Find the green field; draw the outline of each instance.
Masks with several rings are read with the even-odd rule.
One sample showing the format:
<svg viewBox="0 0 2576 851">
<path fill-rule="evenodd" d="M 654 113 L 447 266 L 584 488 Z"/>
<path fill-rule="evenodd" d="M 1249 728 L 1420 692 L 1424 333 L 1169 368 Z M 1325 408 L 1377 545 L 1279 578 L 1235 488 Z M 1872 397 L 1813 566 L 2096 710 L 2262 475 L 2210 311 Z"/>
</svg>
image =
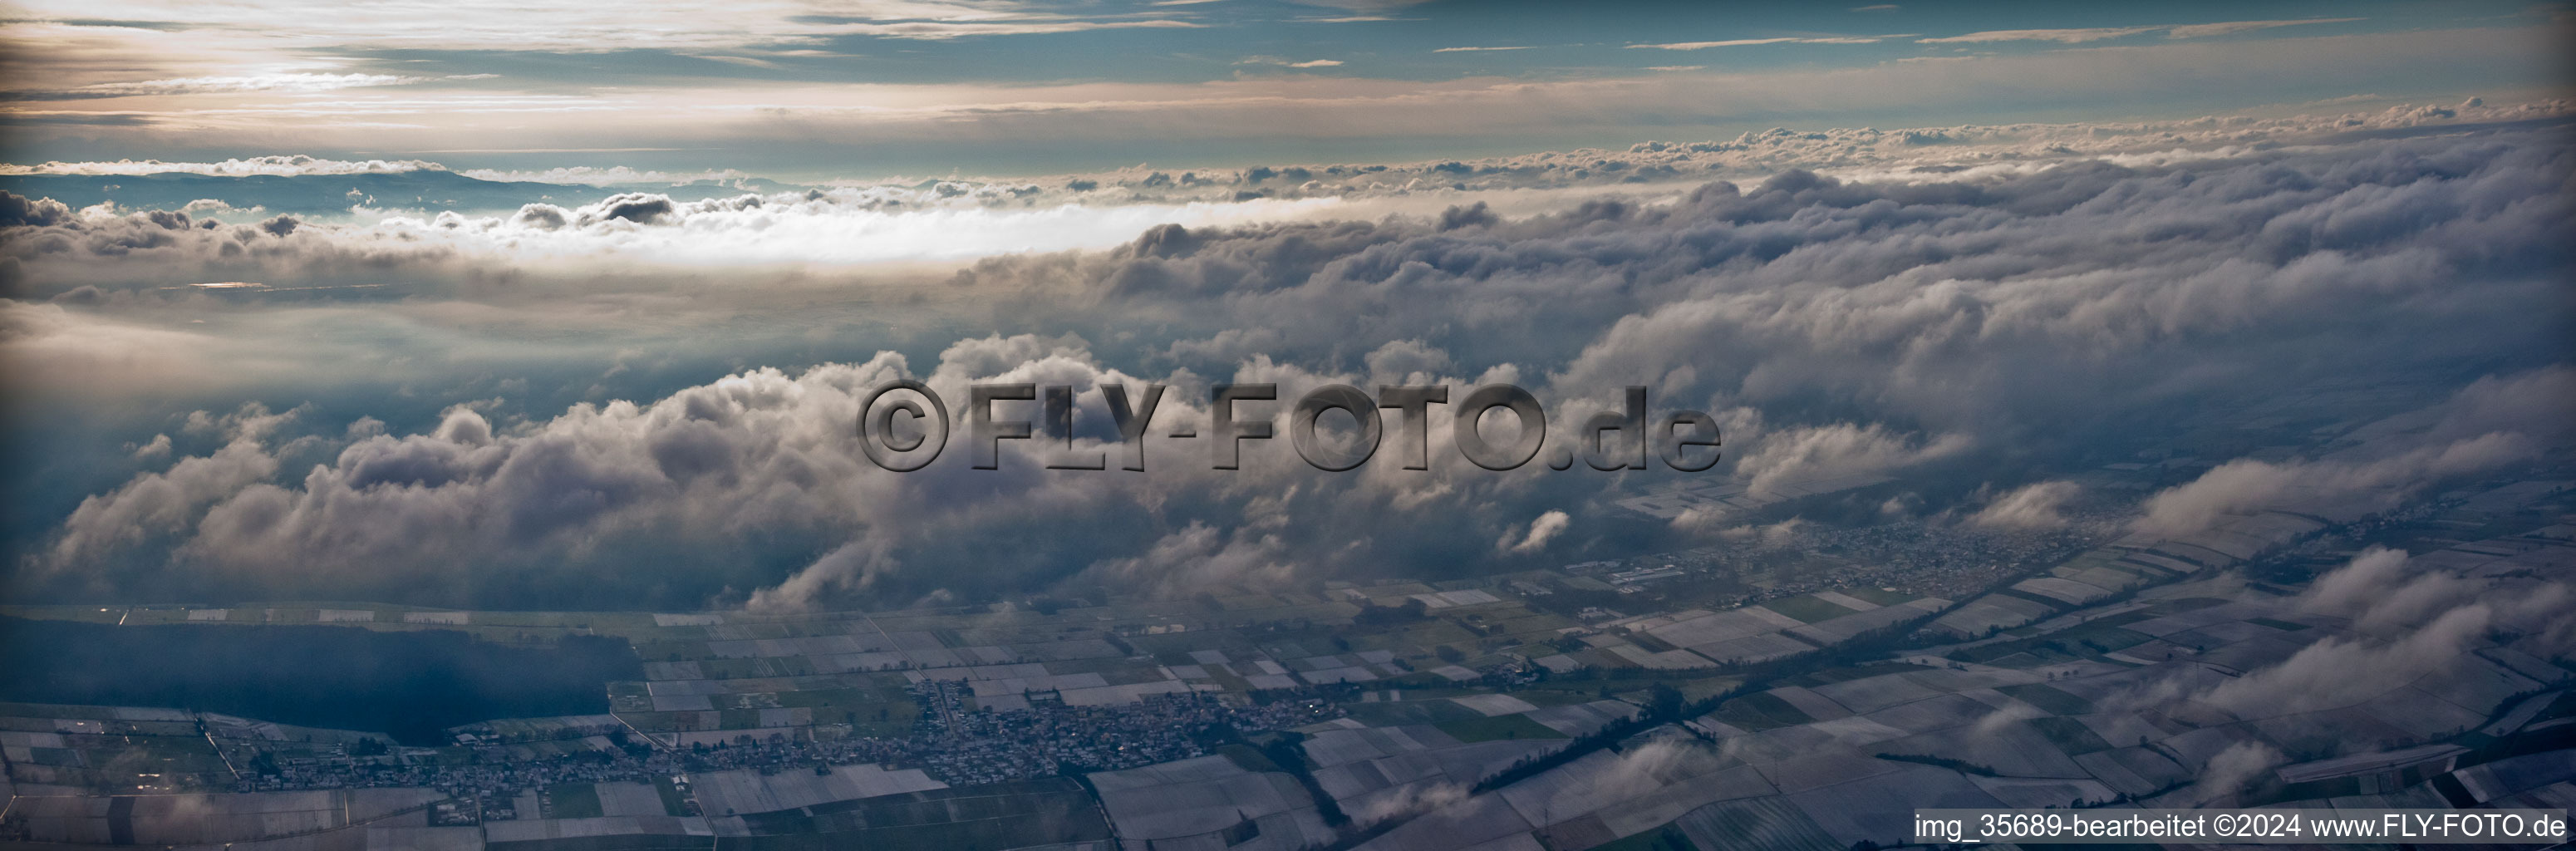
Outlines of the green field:
<svg viewBox="0 0 2576 851">
<path fill-rule="evenodd" d="M 1663 827 L 1648 830 L 1602 845 L 1594 846 L 1594 851 L 1695 851 L 1696 846 L 1677 828 L 1668 825 Z"/>
<path fill-rule="evenodd" d="M 1014 848 L 1108 839 L 1109 831 L 1087 792 L 1073 779 L 1049 779 L 944 789 L 839 802 L 746 817 L 745 822 L 759 836 L 728 838 L 723 847 L 775 851 L 863 848 L 875 851 L 932 851 L 968 848 Z"/>
<path fill-rule="evenodd" d="M 1778 681 L 1779 685 L 1793 685 L 1811 688 L 1826 684 L 1912 671 L 1933 670 L 1926 666 L 1909 663 L 1898 662 L 1838 667 L 1813 671 Z"/>
<path fill-rule="evenodd" d="M 1522 715 L 1505 715 L 1490 717 L 1479 717 L 1438 723 L 1433 726 L 1463 742 L 1479 742 L 1512 739 L 1561 739 L 1567 736 Z"/>
<path fill-rule="evenodd" d="M 1373 726 L 1392 726 L 1408 724 L 1434 724 L 1483 718 L 1482 714 L 1449 701 L 1433 699 L 1390 702 L 1368 702 L 1348 703 L 1343 705 L 1350 717 Z"/>
<path fill-rule="evenodd" d="M 1215 752 L 1247 771 L 1259 773 L 1264 772 L 1277 772 L 1285 770 L 1257 748 L 1241 742 L 1235 742 L 1220 746 Z"/>
<path fill-rule="evenodd" d="M 842 688 L 776 692 L 775 699 L 781 707 L 811 709 L 814 724 L 847 723 L 853 725 L 855 735 L 897 737 L 907 735 L 918 716 L 919 706 L 899 690 Z"/>
<path fill-rule="evenodd" d="M 1852 609 L 1809 596 L 1804 595 L 1763 602 L 1762 607 L 1806 623 L 1814 623 L 1855 613 Z"/>
<path fill-rule="evenodd" d="M 1998 691 L 2056 715 L 2077 715 L 2088 714 L 2094 711 L 2094 707 L 2088 700 L 2043 684 L 1999 685 Z"/>
<path fill-rule="evenodd" d="M 656 793 L 662 803 L 666 815 L 675 816 L 682 816 L 686 814 L 686 795 L 679 791 L 669 776 L 654 776 L 653 783 Z"/>
<path fill-rule="evenodd" d="M 2017 654 L 2028 654 L 2038 664 L 2070 661 L 2116 651 L 2153 640 L 2152 636 L 2120 628 L 2122 624 L 2132 623 L 2156 616 L 2149 611 L 2141 610 L 2103 618 L 2054 632 L 1970 647 L 1950 654 L 1950 658 L 1987 665 Z"/>
<path fill-rule="evenodd" d="M 2112 746 L 2079 721 L 2066 717 L 2052 716 L 2029 719 L 2025 722 L 2038 731 L 2063 752 L 2070 756 L 2109 750 Z"/>
<path fill-rule="evenodd" d="M 572 784 L 548 787 L 543 793 L 548 809 L 548 818 L 560 819 L 600 817 L 604 814 L 595 786 L 588 784 Z"/>
<path fill-rule="evenodd" d="M 1750 731 L 1758 731 L 1807 723 L 1815 720 L 1777 696 L 1766 693 L 1755 693 L 1724 702 L 1710 715 L 1717 720 Z"/>
<path fill-rule="evenodd" d="M 1876 587 L 1859 587 L 1855 588 L 1841 589 L 1840 593 L 1882 606 L 1897 605 L 1919 599 L 1917 595 L 1896 591 L 1889 591 Z"/>
<path fill-rule="evenodd" d="M 1599 699 L 1596 692 L 1591 692 L 1545 688 L 1532 688 L 1510 692 L 1512 695 L 1536 706 L 1545 707 L 1587 703 Z"/>
</svg>

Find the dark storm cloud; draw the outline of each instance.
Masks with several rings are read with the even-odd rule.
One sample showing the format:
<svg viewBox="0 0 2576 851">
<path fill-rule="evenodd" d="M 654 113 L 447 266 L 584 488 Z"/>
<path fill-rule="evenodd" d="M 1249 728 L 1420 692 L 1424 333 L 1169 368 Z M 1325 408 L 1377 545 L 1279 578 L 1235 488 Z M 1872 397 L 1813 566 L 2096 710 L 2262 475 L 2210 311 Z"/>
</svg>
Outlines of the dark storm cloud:
<svg viewBox="0 0 2576 851">
<path fill-rule="evenodd" d="M 72 212 L 65 204 L 49 199 L 30 199 L 6 192 L 0 192 L 0 227 L 42 227 L 58 224 L 70 218 Z"/>
</svg>

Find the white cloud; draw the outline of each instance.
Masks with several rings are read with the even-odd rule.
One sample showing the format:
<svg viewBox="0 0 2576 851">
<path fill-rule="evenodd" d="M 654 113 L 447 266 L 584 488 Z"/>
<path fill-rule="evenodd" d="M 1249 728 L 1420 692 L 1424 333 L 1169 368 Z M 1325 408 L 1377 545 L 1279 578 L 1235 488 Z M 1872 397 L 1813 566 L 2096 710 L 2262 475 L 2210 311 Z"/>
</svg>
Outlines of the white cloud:
<svg viewBox="0 0 2576 851">
<path fill-rule="evenodd" d="M 942 0 L 858 0 L 830 3 L 760 0 L 744 3 L 673 2 L 611 8 L 597 5 L 506 3 L 484 0 L 379 9 L 369 15 L 348 15 L 342 6 L 310 0 L 243 6 L 212 6 L 168 0 L 140 0 L 119 6 L 118 18 L 179 26 L 183 34 L 197 41 L 275 49 L 316 45 L 345 49 L 513 50 L 583 53 L 631 49 L 718 50 L 747 47 L 811 45 L 829 36 L 854 34 L 933 40 L 976 35 L 1040 34 L 1123 28 L 1199 28 L 1203 24 L 1169 18 L 1091 18 L 1041 11 L 1022 4 L 980 4 Z M 85 36 L 146 39 L 163 30 L 59 23 L 96 18 L 97 10 L 69 0 L 29 0 L 17 4 L 22 22 L 86 30 Z"/>
<path fill-rule="evenodd" d="M 218 162 L 164 162 L 156 160 L 126 160 L 87 162 L 48 162 L 32 165 L 0 164 L 0 174 L 14 175 L 35 174 L 123 175 L 180 173 L 233 177 L 260 175 L 279 176 L 351 174 L 394 174 L 425 170 L 445 170 L 440 164 L 416 160 L 335 160 L 299 155 L 277 155 L 222 160 Z"/>
<path fill-rule="evenodd" d="M 2242 21 L 2176 26 L 2169 29 L 2168 37 L 2178 39 L 2217 36 L 2255 30 L 2304 25 L 2353 22 L 2364 20 L 2363 18 L 2345 17 L 2290 20 L 2268 20 Z"/>
<path fill-rule="evenodd" d="M 1867 44 L 1880 42 L 1885 37 L 1782 37 L 1671 43 L 1637 44 L 1626 45 L 1630 49 L 1655 49 L 1684 51 L 1723 47 L 1750 46 L 1791 43 L 1796 44 Z"/>
<path fill-rule="evenodd" d="M 1044 137 L 1075 149 L 1117 144 L 1140 135 L 1178 145 L 1198 141 L 1221 145 L 1293 132 L 1327 138 L 1497 139 L 1582 128 L 1599 135 L 1658 132 L 1669 127 L 1739 125 L 1749 121 L 1854 120 L 1892 110 L 2002 112 L 1993 94 L 2004 86 L 2023 93 L 2013 103 L 2088 103 L 2156 97 L 2206 77 L 2261 78 L 2283 87 L 2377 87 L 2404 76 L 2457 66 L 2466 53 L 2487 73 L 2514 75 L 2544 71 L 2552 45 L 2529 30 L 2494 29 L 2337 35 L 2278 42 L 2164 38 L 2108 55 L 2050 52 L 1964 58 L 1928 74 L 1916 63 L 1709 73 L 1637 71 L 1563 78 L 1481 77 L 1413 80 L 1338 74 L 1245 75 L 1201 82 L 1052 81 L 1035 83 L 828 84 L 700 79 L 679 84 L 574 92 L 405 87 L 405 97 L 225 95 L 213 103 L 68 101 L 25 129 L 30 146 L 66 141 L 82 116 L 100 117 L 113 104 L 120 134 L 137 144 L 186 144 L 196 148 L 277 149 L 281 121 L 297 122 L 292 144 L 347 150 L 581 149 L 615 138 L 630 147 L 721 148 L 787 136 L 853 145 L 905 147 L 1003 144 Z M 64 85 L 131 78 L 132 71 L 109 72 L 111 56 L 167 56 L 166 45 L 98 52 L 99 79 L 66 76 Z M 185 76 L 237 65 L 188 59 Z M 498 143 L 489 127 L 504 123 L 513 129 Z"/>
<path fill-rule="evenodd" d="M 672 184 L 702 181 L 734 181 L 749 177 L 748 173 L 733 169 L 708 170 L 696 172 L 675 172 L 659 170 L 640 170 L 625 166 L 598 167 L 592 166 L 575 166 L 535 170 L 464 169 L 456 173 L 482 180 L 509 182 L 534 182 L 609 186 L 633 184 Z"/>
<path fill-rule="evenodd" d="M 43 400 L 169 398 L 328 398 L 330 410 L 396 424 L 309 423 L 229 449 L 217 429 L 174 433 L 171 465 L 99 490 L 45 542 L 48 584 L 165 582 L 176 588 L 332 587 L 355 597 L 427 587 L 581 589 L 687 603 L 827 605 L 848 595 L 914 598 L 965 579 L 1029 591 L 1069 577 L 1213 585 L 1459 563 L 1541 564 L 1601 508 L 1612 475 L 1466 470 L 1435 411 L 1429 472 L 1378 462 L 1338 477 L 1303 469 L 1276 440 L 1247 453 L 1279 463 L 1220 476 L 1197 450 L 1157 443 L 1151 474 L 875 473 L 847 445 L 855 393 L 892 374 L 924 375 L 954 401 L 978 377 L 1074 385 L 1163 380 L 1174 417 L 1199 417 L 1208 382 L 1521 384 L 1575 417 L 1624 384 L 1653 386 L 1657 408 L 1696 407 L 1720 419 L 1729 474 L 1763 491 L 1837 475 L 1987 476 L 2098 449 L 2046 445 L 2115 422 L 2153 433 L 2231 400 L 2284 398 L 2318 380 L 2524 368 L 2465 387 L 2391 443 L 2228 465 L 2145 506 L 2154 521 L 2184 529 L 2310 486 L 2402 485 L 2563 444 L 2564 400 L 2563 343 L 2528 318 L 2564 312 L 2557 144 L 2534 130 L 2453 125 L 2524 112 L 2465 105 L 2448 118 L 2407 110 L 2286 120 L 2222 117 L 2150 124 L 1760 132 L 1724 140 L 1360 169 L 1313 166 L 1211 174 L 1121 170 L 1078 192 L 1061 183 L 938 181 L 687 201 L 638 192 L 493 216 L 407 215 L 348 222 L 211 223 L 191 215 L 0 198 L 0 264 L 13 288 L 0 338 L 13 389 Z M 1920 506 L 2029 522 L 2064 513 L 2045 488 Z M 400 281 L 401 299 L 165 290 L 210 281 L 263 281 L 266 291 Z M 98 453 L 119 466 L 170 425 L 158 417 L 111 423 Z M 2453 603 L 2431 585 L 2358 622 L 2401 623 Z M 1305 190 L 1351 194 L 1172 204 L 1162 194 Z M 1861 162 L 1884 177 L 1855 184 L 1788 166 Z M 1629 191 L 1581 181 L 1650 173 L 1690 189 Z M 950 322 L 1033 329 L 1025 336 L 955 339 Z M 690 568 L 613 584 L 642 557 Z M 2340 127 L 2444 127 L 2439 134 L 2335 134 Z M 422 422 L 421 406 L 499 397 Z M 886 350 L 947 346 L 920 367 Z M 1974 479 L 1909 491 L 1967 494 Z M 1760 176 L 1709 183 L 1724 168 Z"/>
<path fill-rule="evenodd" d="M 2061 510 L 2081 492 L 2080 486 L 2072 482 L 2050 481 L 2032 484 L 2003 495 L 1969 517 L 1968 522 L 1973 525 L 2006 529 L 2040 529 L 2061 527 L 2068 523 Z"/>
<path fill-rule="evenodd" d="M 2192 793 L 2204 803 L 2239 792 L 2265 772 L 2290 760 L 2275 748 L 2259 741 L 2238 741 L 2209 758 L 2196 780 Z"/>
<path fill-rule="evenodd" d="M 2520 432 L 2500 431 L 2429 445 L 2382 458 L 2273 462 L 2241 458 L 2216 466 L 2193 481 L 2158 493 L 2146 502 L 2146 514 L 2135 525 L 2140 532 L 2169 537 L 2187 536 L 2215 526 L 2229 515 L 2265 509 L 2364 503 L 2375 509 L 2390 508 L 2422 488 L 2448 477 L 2489 471 L 2539 457 L 2543 444 Z"/>
<path fill-rule="evenodd" d="M 2062 43 L 2080 43 L 2125 37 L 2165 29 L 2157 26 L 2128 27 L 1995 30 L 1974 32 L 1957 36 L 1919 38 L 1917 42 L 1930 44 L 1953 43 L 1976 43 L 2022 41 L 2048 41 Z"/>
<path fill-rule="evenodd" d="M 1524 533 L 1507 532 L 1497 543 L 1497 549 L 1514 554 L 1533 553 L 1544 549 L 1548 543 L 1570 526 L 1572 518 L 1563 511 L 1549 510 L 1530 522 Z"/>
<path fill-rule="evenodd" d="M 1957 36 L 1919 38 L 1918 42 L 1927 44 L 2041 41 L 2064 43 L 2082 43 L 2113 39 L 2153 32 L 2163 31 L 2172 39 L 2202 38 L 2258 30 L 2292 26 L 2360 21 L 2364 19 L 2346 17 L 2287 20 L 2253 20 L 2209 23 L 2204 24 L 2092 28 L 1996 30 L 1975 32 Z"/>
<path fill-rule="evenodd" d="M 1235 64 L 1242 65 L 1252 64 L 1263 65 L 1273 65 L 1291 68 L 1308 68 L 1331 67 L 1343 65 L 1343 61 L 1327 59 L 1294 60 L 1273 56 L 1261 56 L 1255 55 L 1240 60 Z"/>
<path fill-rule="evenodd" d="M 210 76 L 93 84 L 42 93 L 47 95 L 79 97 L 115 97 L 236 92 L 273 92 L 306 93 L 350 88 L 389 86 L 428 81 L 440 78 L 376 74 L 284 73 L 252 76 Z"/>
</svg>

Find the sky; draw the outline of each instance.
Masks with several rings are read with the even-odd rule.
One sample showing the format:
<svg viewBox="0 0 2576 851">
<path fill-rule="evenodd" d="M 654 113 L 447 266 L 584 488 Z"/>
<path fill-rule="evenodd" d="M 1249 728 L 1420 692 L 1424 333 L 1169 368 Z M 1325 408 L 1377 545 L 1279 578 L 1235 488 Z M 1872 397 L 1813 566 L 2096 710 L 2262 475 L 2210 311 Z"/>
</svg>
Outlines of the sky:
<svg viewBox="0 0 2576 851">
<path fill-rule="evenodd" d="M 0 599 L 125 601 L 362 600 L 432 606 L 798 610 L 931 604 L 1098 591 L 1155 596 L 1393 576 L 1455 578 L 1717 544 L 1763 533 L 1722 512 L 1645 519 L 1615 501 L 1697 474 L 1776 494 L 1820 478 L 1882 476 L 1886 484 L 1798 507 L 1804 522 L 2065 526 L 2080 507 L 2141 535 L 2189 535 L 2236 513 L 2328 491 L 2389 505 L 2472 478 L 2565 468 L 2576 418 L 2576 279 L 2567 6 L 2542 4 L 1524 4 L 1208 2 L 475 5 L 471 3 L 7 4 L 0 19 L 0 387 L 7 437 L 0 459 Z M 969 470 L 963 446 L 914 474 L 874 469 L 853 443 L 860 399 L 891 379 L 923 380 L 956 406 L 977 381 L 1072 386 L 1082 446 L 1112 438 L 1103 385 L 1170 385 L 1158 423 L 1205 423 L 1215 383 L 1520 385 L 1554 411 L 1593 411 L 1644 385 L 1655 409 L 1707 411 L 1724 433 L 1723 465 L 1704 474 L 1477 469 L 1454 450 L 1446 408 L 1431 413 L 1431 470 L 1314 471 L 1277 439 L 1216 471 L 1203 441 L 1152 437 L 1147 473 L 1054 471 L 1015 443 L 1000 470 Z M 2247 435 L 2177 447 L 2221 412 L 2315 397 L 2293 441 Z M 2185 455 L 2201 463 L 2143 493 L 2084 486 L 2084 471 Z"/>
<path fill-rule="evenodd" d="M 458 168 L 635 167 L 682 173 L 734 171 L 805 181 L 909 175 L 1029 176 L 1130 166 L 1214 167 L 1484 156 L 1660 139 L 1703 140 L 1784 125 L 1858 127 L 2188 117 L 2344 97 L 2521 99 L 2543 94 L 2563 77 L 2563 4 L 2381 2 L 2092 4 L 1964 2 L 1881 4 L 1407 2 L 1400 0 L 888 1 L 689 4 L 43 2 L 0 3 L 8 161 L 217 160 L 249 154 L 432 160 Z"/>
</svg>

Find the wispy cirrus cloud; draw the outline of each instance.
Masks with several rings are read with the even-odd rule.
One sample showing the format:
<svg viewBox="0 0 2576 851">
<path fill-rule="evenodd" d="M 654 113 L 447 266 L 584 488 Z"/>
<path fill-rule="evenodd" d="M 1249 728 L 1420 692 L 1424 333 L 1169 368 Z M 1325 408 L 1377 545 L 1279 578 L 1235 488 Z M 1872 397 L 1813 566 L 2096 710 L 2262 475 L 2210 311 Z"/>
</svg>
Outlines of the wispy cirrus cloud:
<svg viewBox="0 0 2576 851">
<path fill-rule="evenodd" d="M 825 35 L 865 35 L 892 38 L 923 40 L 944 40 L 977 36 L 1056 34 L 1119 29 L 1200 29 L 1207 25 L 1191 21 L 1163 18 L 1132 20 L 1034 19 L 990 21 L 850 21 L 837 24 Z"/>
<path fill-rule="evenodd" d="M 37 159 L 144 157 L 175 149 L 218 160 L 241 151 L 298 150 L 347 158 L 428 156 L 427 151 L 587 149 L 602 146 L 713 151 L 753 140 L 779 154 L 772 163 L 683 162 L 680 155 L 629 164 L 676 170 L 732 167 L 828 177 L 865 177 L 974 167 L 976 151 L 1051 139 L 1048 156 L 1075 157 L 1052 172 L 1114 167 L 1145 159 L 1252 162 L 1243 154 L 1204 150 L 1206 144 L 1259 146 L 1290 125 L 1304 138 L 1502 139 L 1517 134 L 1580 132 L 1609 140 L 1667 133 L 1725 133 L 1789 123 L 1884 123 L 1888 114 L 1952 114 L 1960 124 L 2006 121 L 2025 109 L 2156 98 L 2182 81 L 2222 77 L 2264 80 L 2271 90 L 2340 94 L 2393 85 L 2472 62 L 2506 76 L 2539 73 L 2555 45 L 2532 30 L 2483 29 L 2423 32 L 2334 34 L 2282 42 L 2223 39 L 2154 40 L 2106 57 L 2052 50 L 1950 58 L 1936 73 L 1882 59 L 1855 68 L 1687 68 L 1709 53 L 1631 53 L 1667 70 L 1535 79 L 1518 75 L 1388 78 L 1328 65 L 1275 74 L 1233 74 L 1240 52 L 1209 64 L 1229 73 L 1208 81 L 878 82 L 729 81 L 553 93 L 477 84 L 469 91 L 428 86 L 346 90 L 369 96 L 243 95 L 229 102 L 66 101 L 117 106 L 117 110 L 21 110 L 10 115 Z M 71 142 L 102 121 L 139 129 L 120 132 L 123 148 L 95 151 Z M 869 145 L 878 169 L 855 174 L 845 145 Z M 565 164 L 524 158 L 466 165 L 526 169 Z M 280 117 L 307 119 L 289 139 L 278 132 Z M 1298 63 L 1331 56 L 1251 51 Z M 1997 86 L 2012 86 L 2018 94 L 1999 106 Z"/>
<path fill-rule="evenodd" d="M 1236 65 L 1273 65 L 1283 67 L 1300 69 L 1334 67 L 1344 65 L 1344 61 L 1329 59 L 1295 60 L 1273 56 L 1251 56 L 1237 61 Z"/>
<path fill-rule="evenodd" d="M 2062 43 L 2080 43 L 2126 37 L 2156 31 L 2164 27 L 2141 26 L 2127 27 L 2040 29 L 1995 30 L 1974 32 L 1957 36 L 1920 38 L 1917 42 L 1926 44 L 2003 42 L 2022 41 L 2046 41 Z"/>
<path fill-rule="evenodd" d="M 1869 44 L 1900 36 L 1824 36 L 1820 37 L 1782 37 L 1626 45 L 1627 49 L 1655 49 L 1685 51 L 1714 48 L 1779 44 Z"/>
<path fill-rule="evenodd" d="M 2252 20 L 2200 24 L 2086 28 L 1992 30 L 1954 36 L 1921 38 L 1916 41 L 1927 44 L 2038 41 L 2065 43 L 2082 43 L 2120 38 L 2162 31 L 2171 39 L 2203 38 L 2273 28 L 2305 25 L 2354 22 L 2364 18 L 2345 17 L 2286 20 Z"/>
<path fill-rule="evenodd" d="M 253 49 L 284 54 L 319 46 L 342 50 L 445 50 L 524 51 L 584 54 L 631 50 L 719 51 L 768 47 L 810 47 L 833 37 L 854 35 L 932 41 L 978 36 L 1047 34 L 1116 29 L 1196 29 L 1206 26 L 1170 11 L 1081 15 L 1026 2 L 980 4 L 939 0 L 859 0 L 847 3 L 809 3 L 796 0 L 759 0 L 738 4 L 674 2 L 611 6 L 564 3 L 521 4 L 481 0 L 378 8 L 365 15 L 349 15 L 343 5 L 309 0 L 247 5 L 216 5 L 148 0 L 123 5 L 120 23 L 98 24 L 92 7 L 69 0 L 29 0 L 13 4 L 15 19 L 0 27 L 0 40 L 42 47 L 66 37 L 144 43 L 155 33 L 213 49 Z"/>
<path fill-rule="evenodd" d="M 100 83 L 62 89 L 6 92 L 5 98 L 21 100 L 63 100 L 219 93 L 311 93 L 350 89 L 493 78 L 494 74 L 422 76 L 352 73 L 278 73 L 258 75 L 211 76 Z"/>
<path fill-rule="evenodd" d="M 2242 21 L 2176 26 L 2168 29 L 2168 37 L 2177 39 L 2216 36 L 2256 30 L 2303 25 L 2358 22 L 2366 19 L 2355 17 L 2285 20 L 2266 20 Z"/>
<path fill-rule="evenodd" d="M 60 174 L 65 175 L 139 175 L 176 173 L 234 177 L 357 174 L 385 174 L 444 169 L 439 163 L 414 160 L 339 160 L 299 155 L 278 155 L 230 159 L 214 162 L 167 162 L 156 160 L 130 160 L 71 162 L 48 162 L 32 165 L 0 164 L 0 175 Z"/>
</svg>

